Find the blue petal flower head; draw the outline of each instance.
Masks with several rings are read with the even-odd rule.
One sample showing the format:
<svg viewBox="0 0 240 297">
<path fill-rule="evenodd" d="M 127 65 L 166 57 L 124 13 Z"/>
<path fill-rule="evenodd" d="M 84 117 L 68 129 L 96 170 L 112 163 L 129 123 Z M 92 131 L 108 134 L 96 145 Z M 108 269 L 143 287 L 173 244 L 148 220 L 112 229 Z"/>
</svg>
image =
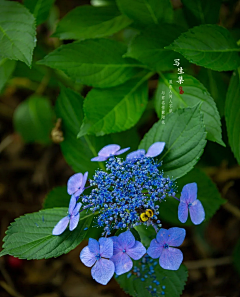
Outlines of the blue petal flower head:
<svg viewBox="0 0 240 297">
<path fill-rule="evenodd" d="M 82 203 L 76 203 L 76 199 L 74 195 L 72 195 L 70 200 L 68 212 L 68 215 L 60 220 L 55 226 L 52 232 L 53 235 L 59 235 L 63 233 L 66 229 L 69 223 L 69 230 L 72 231 L 77 227 L 79 220 L 80 216 L 79 211 L 82 205 Z"/>
<path fill-rule="evenodd" d="M 126 159 L 129 161 L 135 159 L 141 158 L 145 156 L 146 157 L 155 157 L 159 155 L 163 151 L 165 144 L 165 142 L 155 142 L 155 143 L 151 145 L 146 153 L 144 149 L 140 149 L 136 151 L 132 152 L 131 153 L 127 155 Z"/>
<path fill-rule="evenodd" d="M 123 154 L 125 152 L 131 148 L 129 148 L 121 149 L 120 151 L 120 146 L 116 144 L 111 144 L 104 147 L 98 152 L 98 156 L 91 159 L 91 161 L 105 161 L 111 156 Z"/>
<path fill-rule="evenodd" d="M 142 244 L 141 242 L 135 240 L 135 239 L 133 235 L 130 231 L 127 231 L 122 233 L 117 237 L 117 236 L 111 237 L 112 241 L 113 239 L 113 256 L 109 259 L 114 262 L 115 268 L 115 274 L 120 275 L 127 272 L 131 270 L 133 266 L 133 263 L 131 259 L 138 260 L 146 253 L 146 249 Z"/>
<path fill-rule="evenodd" d="M 85 185 L 87 180 L 88 174 L 88 172 L 85 172 L 84 175 L 81 173 L 77 173 L 70 177 L 67 184 L 67 191 L 69 195 L 73 195 L 77 198 L 81 195 L 84 190 Z"/>
<path fill-rule="evenodd" d="M 178 217 L 180 221 L 180 222 L 184 223 L 187 221 L 188 215 L 188 210 L 190 213 L 190 217 L 193 223 L 196 225 L 200 224 L 205 218 L 205 212 L 201 202 L 197 198 L 197 184 L 195 183 L 189 183 L 184 186 L 182 190 L 180 199 L 180 203 L 178 207 Z"/>
<path fill-rule="evenodd" d="M 84 265 L 88 267 L 92 267 L 91 272 L 92 277 L 99 283 L 103 285 L 106 285 L 112 277 L 114 273 L 115 268 L 113 262 L 109 260 L 113 254 L 113 243 L 112 239 L 108 238 L 100 238 L 98 242 L 96 239 L 89 238 L 89 242 L 87 246 L 82 250 L 80 254 L 80 258 Z"/>
<path fill-rule="evenodd" d="M 162 268 L 170 270 L 178 270 L 182 262 L 183 256 L 182 252 L 178 249 L 172 247 L 177 247 L 181 245 L 184 240 L 186 233 L 185 229 L 176 227 L 175 227 L 168 229 L 161 228 L 157 234 L 156 239 L 152 240 L 149 247 L 147 251 L 148 255 L 153 258 L 159 258 L 159 263 Z"/>
</svg>

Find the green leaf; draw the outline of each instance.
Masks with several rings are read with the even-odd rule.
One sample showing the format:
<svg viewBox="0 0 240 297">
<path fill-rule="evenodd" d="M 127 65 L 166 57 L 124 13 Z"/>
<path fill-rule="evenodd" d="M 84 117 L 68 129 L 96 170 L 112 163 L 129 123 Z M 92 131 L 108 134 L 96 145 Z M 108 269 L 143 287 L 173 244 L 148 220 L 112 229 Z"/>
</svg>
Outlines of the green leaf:
<svg viewBox="0 0 240 297">
<path fill-rule="evenodd" d="M 15 68 L 16 62 L 5 58 L 0 59 L 0 92 L 1 92 L 4 86 L 7 82 L 11 76 Z"/>
<path fill-rule="evenodd" d="M 94 40 L 87 40 L 64 45 L 55 50 L 38 62 L 38 63 L 57 69 L 61 70 L 67 74 L 71 78 L 77 82 L 100 88 L 116 86 L 125 82 L 139 72 L 139 67 L 143 66 L 131 59 L 126 59 L 122 58 L 127 49 L 125 45 L 113 40 L 103 39 L 96 39 Z"/>
<path fill-rule="evenodd" d="M 200 104 L 193 107 L 177 110 L 177 111 L 166 116 L 165 124 L 162 124 L 161 120 L 153 125 L 153 127 L 145 135 L 138 148 L 147 150 L 153 143 L 158 141 L 165 142 L 165 148 L 163 152 L 160 156 L 160 162 L 162 159 L 163 163 L 162 168 L 166 176 L 172 177 L 176 179 L 179 178 L 189 172 L 198 161 L 206 144 L 206 139 L 205 141 L 206 134 L 203 122 L 203 116 L 200 111 Z"/>
<path fill-rule="evenodd" d="M 116 1 L 114 0 L 91 0 L 90 2 L 92 6 L 97 6 L 97 7 L 101 6 L 112 5 L 116 5 Z"/>
<path fill-rule="evenodd" d="M 117 4 L 121 12 L 126 15 L 131 19 L 135 21 L 135 22 L 140 28 L 144 28 L 148 25 L 154 24 L 158 24 L 161 22 L 171 22 L 173 19 L 173 11 L 171 3 L 169 0 L 133 0 L 130 5 L 128 0 L 116 0 Z"/>
<path fill-rule="evenodd" d="M 67 186 L 63 186 L 59 187 L 56 187 L 54 188 L 50 191 L 45 199 L 43 207 L 43 209 L 58 207 L 67 207 L 68 209 L 70 199 L 70 195 L 67 192 Z"/>
<path fill-rule="evenodd" d="M 64 140 L 61 144 L 61 149 L 64 157 L 69 165 L 77 172 L 83 172 L 88 171 L 91 176 L 99 166 L 99 163 L 95 162 L 91 162 L 91 158 L 97 156 L 97 153 L 103 146 L 111 143 L 111 139 L 107 136 L 102 137 L 88 136 L 82 137 L 78 139 L 76 138 L 83 119 L 83 99 L 81 95 L 75 92 L 68 88 L 61 87 L 61 91 L 56 102 L 55 110 L 58 118 L 62 118 L 62 128 L 64 136 Z"/>
<path fill-rule="evenodd" d="M 174 69 L 174 59 L 179 58 L 183 60 L 184 58 L 179 54 L 177 54 L 171 50 L 164 49 L 164 47 L 168 45 L 174 41 L 184 30 L 180 27 L 175 25 L 167 24 L 163 24 L 159 25 L 153 25 L 144 30 L 141 34 L 136 36 L 131 43 L 128 49 L 128 53 L 124 56 L 134 58 L 138 60 L 152 69 L 158 71 L 162 71 Z"/>
<path fill-rule="evenodd" d="M 50 133 L 53 127 L 53 119 L 54 115 L 52 107 L 49 100 L 47 98 L 36 95 L 33 95 L 18 105 L 14 113 L 13 119 L 14 123 L 15 130 L 21 135 L 24 141 L 28 143 L 33 142 L 37 142 L 46 144 L 51 142 L 50 137 Z"/>
<path fill-rule="evenodd" d="M 240 73 L 240 69 L 239 67 L 238 71 L 234 72 L 233 73 L 228 90 L 227 95 L 225 106 L 225 114 L 227 130 L 228 137 L 230 146 L 234 154 L 234 155 L 240 165 L 240 127 L 239 123 L 240 111 L 240 81 L 239 77 Z"/>
<path fill-rule="evenodd" d="M 219 19 L 219 13 L 222 1 L 220 0 L 211 1 L 205 0 L 197 0 L 193 1 L 189 0 L 182 0 L 184 13 L 186 18 L 188 22 L 191 26 L 195 26 L 203 24 L 214 24 L 218 23 Z"/>
<path fill-rule="evenodd" d="M 94 134 L 98 136 L 111 133 L 123 131 L 128 129 L 135 125 L 140 118 L 146 107 L 148 100 L 148 92 L 146 79 L 151 75 L 147 74 L 145 77 L 131 80 L 120 86 L 107 89 L 92 89 L 88 94 L 84 102 L 84 114 L 85 116 L 78 137 L 80 137 L 86 134 Z"/>
<path fill-rule="evenodd" d="M 152 263 L 144 263 L 145 266 L 142 265 L 142 261 L 134 261 L 134 267 L 139 268 L 140 272 L 140 276 L 138 276 L 133 271 L 130 277 L 128 273 L 115 277 L 120 286 L 125 292 L 134 297 L 147 297 L 158 296 L 163 295 L 167 297 L 179 297 L 183 291 L 188 275 L 187 268 L 182 264 L 177 271 L 169 270 L 164 269 L 160 267 L 158 259 L 155 259 L 153 263 L 154 270 L 156 278 L 160 283 L 158 286 L 153 283 L 153 278 L 150 276 L 144 279 L 144 281 L 140 280 L 150 271 L 150 266 L 152 266 Z M 148 287 L 152 285 L 152 290 Z M 155 294 L 153 290 L 155 288 L 156 292 Z M 162 287 L 165 286 L 165 289 Z"/>
<path fill-rule="evenodd" d="M 198 187 L 198 191 L 197 198 L 201 201 L 204 208 L 206 217 L 204 218 L 207 220 L 211 218 L 219 208 L 222 204 L 226 202 L 226 200 L 222 199 L 220 194 L 216 186 L 206 174 L 202 170 L 195 168 L 183 177 L 177 180 L 178 192 L 176 196 L 180 198 L 180 196 L 183 186 L 189 183 L 196 182 Z M 182 224 L 178 219 L 178 208 L 179 202 L 175 199 L 171 197 L 166 198 L 166 202 L 162 202 L 160 205 L 160 212 L 159 217 L 162 221 L 166 221 L 173 225 L 177 225 L 183 227 L 183 225 L 193 225 L 189 217 L 186 223 Z"/>
<path fill-rule="evenodd" d="M 50 10 L 55 1 L 56 0 L 24 0 L 24 4 L 34 16 L 36 20 L 36 25 L 39 25 L 46 21 L 49 15 Z"/>
<path fill-rule="evenodd" d="M 239 274 L 240 276 L 240 241 L 239 239 L 235 247 L 233 254 L 233 263 L 235 267 Z"/>
<path fill-rule="evenodd" d="M 67 230 L 59 236 L 52 235 L 52 231 L 54 227 L 60 219 L 67 215 L 68 208 L 57 208 L 53 209 L 48 209 L 25 215 L 17 219 L 9 226 L 4 239 L 3 249 L 0 254 L 0 256 L 8 254 L 21 259 L 39 259 L 57 257 L 70 251 L 80 244 L 81 241 L 85 239 L 86 233 L 85 228 L 90 226 L 92 220 L 92 216 L 86 219 L 80 220 L 76 229 L 72 231 Z"/>
<path fill-rule="evenodd" d="M 225 100 L 227 91 L 228 80 L 228 76 L 221 72 L 211 71 L 213 70 L 207 69 L 202 67 L 199 72 L 198 74 L 198 78 L 201 83 L 205 86 L 215 101 L 221 117 L 224 115 Z"/>
<path fill-rule="evenodd" d="M 177 81 L 178 77 L 176 73 L 169 74 L 162 74 L 159 83 L 156 94 L 155 101 L 155 106 L 157 114 L 161 119 L 163 110 L 167 114 L 180 108 L 188 107 L 192 107 L 198 103 L 202 103 L 201 108 L 203 115 L 203 120 L 206 128 L 207 134 L 207 139 L 217 142 L 221 145 L 225 146 L 222 140 L 222 135 L 220 117 L 215 103 L 213 99 L 210 95 L 207 90 L 197 79 L 192 76 L 185 74 L 183 75 L 184 81 L 182 85 L 182 89 L 184 92 L 184 94 L 180 94 L 179 88 L 179 84 Z M 169 81 L 172 81 L 172 98 L 169 97 Z M 165 92 L 165 97 L 166 98 L 162 99 L 162 92 Z M 162 105 L 163 101 L 166 104 Z"/>
<path fill-rule="evenodd" d="M 133 228 L 138 232 L 138 233 L 140 237 L 140 240 L 145 247 L 149 247 L 151 240 L 153 240 L 156 236 L 156 232 L 153 227 L 153 226 L 140 225 Z"/>
<path fill-rule="evenodd" d="M 170 49 L 180 53 L 187 59 L 192 63 L 209 68 L 213 70 L 222 71 L 232 70 L 237 68 L 240 64 L 240 60 L 238 54 L 240 50 L 237 46 L 235 41 L 228 30 L 224 28 L 217 25 L 212 25 L 208 24 L 192 28 L 185 33 L 181 34 L 170 46 L 165 47 L 166 49 Z"/>
<path fill-rule="evenodd" d="M 80 6 L 70 11 L 58 24 L 56 31 L 53 35 L 54 37 L 58 37 L 61 39 L 77 39 L 82 40 L 92 38 L 97 38 L 111 35 L 121 30 L 131 24 L 133 22 L 127 16 L 121 15 L 119 11 L 116 6 L 110 5 L 111 6 L 95 7 L 87 5 L 85 6 Z"/>
<path fill-rule="evenodd" d="M 35 24 L 35 20 L 32 14 L 23 6 L 16 2 L 10 1 L 0 0 L 0 36 L 1 44 L 0 55 L 5 58 L 12 60 L 20 60 L 30 66 L 32 62 L 32 58 L 33 50 L 36 44 L 35 35 L 36 37 Z"/>
</svg>

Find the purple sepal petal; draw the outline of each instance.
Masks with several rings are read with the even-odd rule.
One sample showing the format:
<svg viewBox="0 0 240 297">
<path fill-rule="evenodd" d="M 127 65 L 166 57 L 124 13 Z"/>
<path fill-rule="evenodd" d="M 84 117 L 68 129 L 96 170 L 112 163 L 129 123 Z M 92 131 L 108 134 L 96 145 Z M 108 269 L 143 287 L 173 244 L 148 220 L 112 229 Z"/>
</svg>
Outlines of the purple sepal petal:
<svg viewBox="0 0 240 297">
<path fill-rule="evenodd" d="M 76 205 L 76 199 L 74 195 L 72 195 L 70 199 L 68 213 L 71 215 L 72 214 L 74 209 Z"/>
<path fill-rule="evenodd" d="M 84 188 L 87 181 L 88 176 L 88 172 L 85 172 L 83 176 L 82 187 L 83 188 Z"/>
<path fill-rule="evenodd" d="M 78 203 L 77 203 L 72 213 L 74 216 L 78 214 L 80 209 L 82 205 L 82 203 L 80 202 Z"/>
<path fill-rule="evenodd" d="M 193 223 L 196 225 L 200 224 L 205 218 L 205 212 L 201 202 L 197 198 L 192 204 L 189 209 L 190 215 L 190 217 Z"/>
<path fill-rule="evenodd" d="M 176 246 L 176 247 L 180 246 L 183 242 L 185 238 L 186 234 L 186 233 L 185 229 L 177 227 L 173 227 L 169 229 L 168 230 L 167 239 L 166 243 L 170 246 Z"/>
<path fill-rule="evenodd" d="M 162 245 L 166 242 L 168 237 L 167 238 L 168 232 L 168 230 L 163 228 L 161 228 L 158 232 L 156 238 L 156 239 L 158 242 L 159 243 Z"/>
<path fill-rule="evenodd" d="M 115 268 L 115 273 L 118 275 L 120 275 L 129 271 L 132 269 L 133 263 L 129 256 L 125 253 L 123 253 L 121 252 L 111 258 L 110 260 L 114 262 Z"/>
<path fill-rule="evenodd" d="M 146 249 L 141 242 L 137 241 L 136 241 L 133 247 L 129 249 L 127 249 L 127 253 L 131 258 L 135 260 L 139 260 L 146 252 Z"/>
<path fill-rule="evenodd" d="M 109 158 L 107 157 L 98 156 L 93 158 L 92 157 L 91 161 L 99 161 L 97 162 L 105 161 Z"/>
<path fill-rule="evenodd" d="M 134 151 L 132 152 L 127 155 L 126 160 L 131 161 L 129 160 L 133 160 L 137 158 L 141 158 L 141 157 L 145 156 L 145 151 L 144 149 L 140 149 L 136 151 Z"/>
<path fill-rule="evenodd" d="M 71 195 L 75 193 L 82 184 L 83 176 L 83 174 L 81 173 L 77 173 L 75 174 L 69 178 L 68 182 L 67 183 L 67 191 L 69 195 Z"/>
<path fill-rule="evenodd" d="M 91 270 L 91 274 L 93 278 L 94 279 L 99 283 L 103 285 L 105 285 L 109 282 L 112 277 L 114 273 L 115 267 L 113 262 L 109 260 L 101 258 L 101 259 L 97 261 Z"/>
<path fill-rule="evenodd" d="M 111 238 L 103 238 L 103 237 L 99 239 L 100 251 L 101 258 L 102 257 L 107 258 L 111 258 L 113 255 L 113 242 Z"/>
<path fill-rule="evenodd" d="M 94 253 L 96 255 L 100 253 L 100 250 L 98 241 L 95 239 L 89 238 L 88 246 L 91 253 Z"/>
<path fill-rule="evenodd" d="M 98 156 L 104 157 L 108 157 L 112 155 L 116 155 L 115 154 L 119 149 L 120 151 L 120 146 L 116 144 L 112 144 L 108 145 L 104 147 L 98 152 Z"/>
<path fill-rule="evenodd" d="M 178 206 L 178 218 L 181 223 L 185 223 L 187 221 L 188 215 L 188 204 L 184 202 L 180 202 Z"/>
<path fill-rule="evenodd" d="M 96 262 L 96 258 L 94 253 L 90 252 L 89 247 L 87 246 L 84 248 L 83 248 L 80 254 L 80 258 L 84 265 L 88 267 L 92 267 L 95 262 Z"/>
<path fill-rule="evenodd" d="M 71 217 L 70 221 L 69 230 L 72 231 L 77 227 L 79 220 L 80 216 L 79 212 L 78 214 L 72 217 Z"/>
<path fill-rule="evenodd" d="M 53 235 L 59 235 L 63 233 L 66 229 L 68 225 L 70 219 L 69 216 L 65 216 L 67 217 L 62 218 L 55 226 L 52 232 Z"/>
<path fill-rule="evenodd" d="M 155 157 L 159 155 L 163 151 L 165 144 L 165 142 L 157 142 L 153 144 L 149 147 L 149 148 L 146 154 L 146 157 Z"/>
<path fill-rule="evenodd" d="M 118 242 L 121 246 L 121 247 L 127 251 L 128 249 L 133 247 L 135 243 L 135 239 L 133 235 L 130 231 L 126 231 L 122 233 L 118 236 Z"/>
<path fill-rule="evenodd" d="M 181 193 L 180 202 L 193 203 L 197 198 L 197 185 L 194 181 L 194 183 L 190 183 L 185 185 L 183 188 Z"/>
<path fill-rule="evenodd" d="M 155 259 L 160 257 L 163 251 L 163 245 L 159 243 L 158 242 L 156 239 L 153 239 L 150 244 L 150 246 L 147 250 L 147 254 L 152 258 Z"/>
<path fill-rule="evenodd" d="M 115 153 L 115 155 L 119 155 L 124 153 L 130 149 L 130 147 L 126 148 L 120 150 Z"/>
<path fill-rule="evenodd" d="M 162 254 L 159 260 L 159 263 L 162 268 L 170 270 L 178 270 L 183 260 L 183 256 L 182 252 L 178 249 L 169 247 L 169 248 L 163 250 Z"/>
</svg>

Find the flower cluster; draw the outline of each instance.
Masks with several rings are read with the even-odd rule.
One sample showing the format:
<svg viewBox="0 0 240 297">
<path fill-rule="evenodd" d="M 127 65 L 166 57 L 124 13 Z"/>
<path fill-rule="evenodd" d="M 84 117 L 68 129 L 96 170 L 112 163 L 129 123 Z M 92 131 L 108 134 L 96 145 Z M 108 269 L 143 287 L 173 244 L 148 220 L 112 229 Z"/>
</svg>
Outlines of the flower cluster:
<svg viewBox="0 0 240 297">
<path fill-rule="evenodd" d="M 130 148 L 120 149 L 119 145 L 114 144 L 106 146 L 99 151 L 98 156 L 91 161 L 106 161 L 106 171 L 97 170 L 93 178 L 89 180 L 91 191 L 89 195 L 83 195 L 89 172 L 75 174 L 68 180 L 67 191 L 71 197 L 67 216 L 60 220 L 53 229 L 52 235 L 61 235 L 69 225 L 70 232 L 78 226 L 81 211 L 86 209 L 97 214 L 96 225 L 103 228 L 103 234 L 99 241 L 90 238 L 88 245 L 81 251 L 80 259 L 86 266 L 91 267 L 92 277 L 98 282 L 105 285 L 112 278 L 113 274 L 120 275 L 127 272 L 129 276 L 134 269 L 132 260 L 147 259 L 151 258 L 155 259 L 159 258 L 159 264 L 163 269 L 177 270 L 183 261 L 183 254 L 178 248 L 184 240 L 186 233 L 185 229 L 176 227 L 164 229 L 159 219 L 160 204 L 171 196 L 180 201 L 178 209 L 178 219 L 183 223 L 187 221 L 189 211 L 191 220 L 195 224 L 200 224 L 205 218 L 204 208 L 197 198 L 197 183 L 191 183 L 184 186 L 179 200 L 175 195 L 176 188 L 175 181 L 169 177 L 165 177 L 161 168 L 161 163 L 154 159 L 164 150 L 165 142 L 157 142 L 150 146 L 147 152 L 141 149 L 128 154 L 125 160 L 116 156 L 124 153 Z M 156 231 L 156 239 L 152 240 L 147 250 L 140 241 L 136 241 L 130 229 L 142 224 L 152 225 Z M 116 230 L 128 229 L 117 236 L 112 236 Z M 147 289 L 154 293 L 157 289 L 152 287 Z M 155 284 L 159 284 L 158 280 L 154 279 Z M 151 268 L 149 273 L 153 274 Z"/>
</svg>

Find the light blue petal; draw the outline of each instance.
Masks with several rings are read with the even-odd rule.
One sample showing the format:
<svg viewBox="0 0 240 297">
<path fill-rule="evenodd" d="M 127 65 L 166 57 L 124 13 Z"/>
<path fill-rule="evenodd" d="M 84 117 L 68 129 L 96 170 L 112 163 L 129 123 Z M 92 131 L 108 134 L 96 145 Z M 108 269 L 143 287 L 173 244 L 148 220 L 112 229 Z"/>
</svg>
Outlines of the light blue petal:
<svg viewBox="0 0 240 297">
<path fill-rule="evenodd" d="M 137 241 L 136 241 L 134 246 L 131 248 L 126 250 L 127 254 L 133 259 L 135 260 L 139 260 L 146 252 L 146 249 L 141 242 Z"/>
<path fill-rule="evenodd" d="M 80 202 L 78 203 L 77 203 L 74 209 L 72 214 L 75 216 L 79 213 L 80 207 L 81 209 L 82 203 Z"/>
<path fill-rule="evenodd" d="M 182 190 L 180 200 L 180 202 L 193 203 L 197 198 L 197 185 L 194 181 L 194 183 L 190 183 L 185 185 Z"/>
<path fill-rule="evenodd" d="M 96 254 L 94 255 L 100 254 L 100 250 L 98 241 L 94 239 L 90 238 L 89 239 L 88 246 L 91 253 Z"/>
<path fill-rule="evenodd" d="M 173 228 L 168 229 L 167 239 L 166 243 L 170 246 L 178 247 L 179 246 L 182 244 L 185 238 L 186 234 L 186 230 L 182 228 L 177 227 L 173 227 Z"/>
<path fill-rule="evenodd" d="M 126 160 L 129 161 L 139 158 L 143 158 L 141 157 L 145 156 L 145 151 L 144 149 L 140 149 L 136 151 L 134 151 L 132 152 L 127 155 Z"/>
<path fill-rule="evenodd" d="M 188 215 L 188 204 L 185 202 L 180 202 L 178 206 L 178 218 L 181 223 L 185 223 L 187 221 Z"/>
<path fill-rule="evenodd" d="M 121 252 L 111 258 L 110 260 L 114 262 L 115 268 L 115 273 L 118 275 L 124 274 L 132 269 L 133 263 L 130 257 L 125 253 L 123 253 Z"/>
<path fill-rule="evenodd" d="M 101 258 L 101 259 L 97 261 L 91 270 L 91 274 L 93 278 L 94 279 L 99 283 L 103 285 L 105 285 L 109 282 L 112 277 L 114 273 L 115 267 L 113 262 L 109 260 Z"/>
<path fill-rule="evenodd" d="M 69 216 L 65 216 L 67 217 L 62 218 L 55 226 L 52 232 L 53 235 L 59 235 L 63 233 L 66 229 L 68 225 L 70 219 Z"/>
<path fill-rule="evenodd" d="M 103 238 L 103 237 L 99 239 L 100 253 L 101 257 L 107 258 L 111 258 L 113 255 L 113 242 L 111 238 Z"/>
<path fill-rule="evenodd" d="M 107 157 L 98 156 L 93 158 L 92 157 L 91 161 L 96 161 L 100 162 L 101 161 L 105 161 L 109 158 Z"/>
<path fill-rule="evenodd" d="M 73 212 L 73 211 L 76 206 L 76 199 L 74 195 L 72 195 L 70 199 L 68 212 L 71 216 Z"/>
<path fill-rule="evenodd" d="M 147 249 L 147 253 L 151 258 L 155 259 L 160 257 L 162 253 L 163 249 L 163 245 L 159 243 L 158 242 L 156 239 L 153 239 L 150 244 L 150 247 Z"/>
<path fill-rule="evenodd" d="M 205 212 L 201 202 L 197 198 L 192 204 L 189 209 L 190 215 L 190 217 L 193 223 L 196 225 L 200 224 L 205 218 Z"/>
<path fill-rule="evenodd" d="M 108 145 L 104 147 L 98 152 L 98 156 L 104 157 L 108 157 L 112 155 L 116 155 L 115 154 L 119 149 L 120 151 L 120 146 L 116 144 L 112 144 Z"/>
<path fill-rule="evenodd" d="M 79 212 L 78 214 L 70 218 L 70 221 L 69 230 L 72 231 L 77 227 L 79 220 L 80 216 Z"/>
<path fill-rule="evenodd" d="M 173 248 L 169 247 L 171 248 L 164 249 L 160 257 L 159 262 L 160 266 L 165 269 L 172 270 L 178 270 L 183 260 L 183 255 L 181 251 L 179 249 Z"/>
<path fill-rule="evenodd" d="M 162 245 L 164 245 L 165 242 L 166 244 L 168 231 L 169 230 L 162 228 L 158 231 L 156 238 L 156 239 L 158 242 L 159 243 Z"/>
<path fill-rule="evenodd" d="M 95 262 L 96 262 L 96 258 L 94 253 L 91 253 L 88 246 L 84 247 L 86 248 L 83 248 L 80 254 L 80 258 L 84 265 L 88 267 L 92 267 Z"/>
<path fill-rule="evenodd" d="M 146 154 L 146 157 L 155 157 L 161 154 L 161 153 L 164 149 L 165 145 L 165 142 L 157 142 L 153 144 L 149 147 L 149 148 Z"/>
<path fill-rule="evenodd" d="M 132 247 L 133 247 L 135 243 L 135 239 L 133 235 L 130 231 L 126 231 L 122 233 L 118 236 L 118 242 L 121 246 L 123 249 L 127 250 Z"/>
<path fill-rule="evenodd" d="M 69 178 L 67 185 L 67 191 L 69 195 L 71 195 L 75 193 L 81 185 L 82 183 L 83 178 L 83 174 L 81 173 L 77 173 L 75 174 Z"/>
<path fill-rule="evenodd" d="M 130 147 L 126 148 L 120 150 L 115 153 L 115 155 L 119 155 L 124 153 L 130 149 Z"/>
<path fill-rule="evenodd" d="M 88 176 L 88 172 L 85 172 L 83 176 L 82 187 L 83 188 L 84 188 L 87 181 Z"/>
</svg>

